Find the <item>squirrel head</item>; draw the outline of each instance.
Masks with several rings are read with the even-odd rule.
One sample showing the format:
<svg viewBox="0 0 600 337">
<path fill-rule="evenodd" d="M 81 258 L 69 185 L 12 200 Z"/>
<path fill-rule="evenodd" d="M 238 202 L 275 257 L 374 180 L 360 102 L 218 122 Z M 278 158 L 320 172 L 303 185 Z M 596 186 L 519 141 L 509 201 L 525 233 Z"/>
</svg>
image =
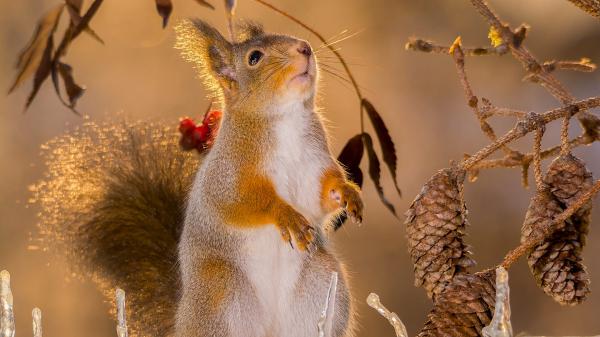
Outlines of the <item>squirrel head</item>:
<svg viewBox="0 0 600 337">
<path fill-rule="evenodd" d="M 268 106 L 277 106 L 299 102 L 304 104 L 313 102 L 317 78 L 316 59 L 309 44 L 305 41 L 290 36 L 265 33 L 260 25 L 248 23 L 238 26 L 239 34 L 235 42 L 228 41 L 218 30 L 201 20 L 193 20 L 185 20 L 177 26 L 177 40 L 176 47 L 180 49 L 186 59 L 195 63 L 208 87 L 224 100 L 227 106 L 245 106 L 244 111 L 249 106 L 262 109 Z"/>
</svg>

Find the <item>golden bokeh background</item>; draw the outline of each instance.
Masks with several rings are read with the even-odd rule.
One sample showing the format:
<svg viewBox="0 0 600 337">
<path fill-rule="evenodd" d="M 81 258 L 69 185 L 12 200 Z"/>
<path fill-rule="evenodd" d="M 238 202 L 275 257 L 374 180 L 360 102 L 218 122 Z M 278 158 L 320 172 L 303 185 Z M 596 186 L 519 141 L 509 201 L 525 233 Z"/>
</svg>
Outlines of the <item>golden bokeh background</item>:
<svg viewBox="0 0 600 337">
<path fill-rule="evenodd" d="M 437 170 L 487 144 L 471 111 L 467 106 L 450 57 L 404 51 L 404 44 L 410 36 L 426 37 L 448 45 L 460 34 L 465 45 L 487 45 L 487 26 L 467 1 L 441 0 L 416 1 L 352 0 L 306 1 L 271 0 L 330 38 L 345 29 L 359 34 L 338 44 L 362 87 L 383 116 L 396 143 L 399 160 L 398 177 L 405 196 L 395 197 L 389 176 L 384 169 L 384 188 L 401 214 L 427 179 Z M 114 322 L 93 284 L 68 280 L 65 265 L 41 252 L 28 249 L 30 235 L 35 235 L 36 207 L 27 207 L 30 186 L 43 176 L 44 164 L 39 155 L 41 144 L 84 121 L 60 105 L 48 80 L 27 113 L 21 113 L 31 82 L 9 96 L 0 95 L 0 269 L 8 269 L 12 275 L 18 336 L 30 334 L 30 311 L 36 305 L 43 310 L 45 336 L 73 337 L 77 336 L 102 337 L 115 335 Z M 119 114 L 141 119 L 162 119 L 176 124 L 180 116 L 201 114 L 209 100 L 191 65 L 185 63 L 174 48 L 173 22 L 182 17 L 199 16 L 225 30 L 225 17 L 221 2 L 213 0 L 218 10 L 211 11 L 190 0 L 175 0 L 170 26 L 163 30 L 152 0 L 105 1 L 91 25 L 106 42 L 103 47 L 84 33 L 72 46 L 65 60 L 74 67 L 76 79 L 89 88 L 79 103 L 79 110 L 95 119 L 107 119 Z M 422 289 L 414 288 L 412 268 L 407 251 L 403 218 L 397 220 L 381 205 L 371 182 L 367 179 L 363 190 L 367 208 L 363 227 L 348 224 L 333 237 L 351 272 L 354 297 L 358 304 L 360 329 L 358 336 L 394 336 L 391 327 L 364 302 L 369 292 L 377 292 L 386 306 L 400 315 L 412 336 L 421 328 L 431 304 Z M 600 333 L 600 258 L 599 203 L 596 199 L 593 223 L 584 256 L 592 281 L 592 295 L 579 307 L 561 307 L 537 289 L 523 260 L 510 270 L 514 331 L 540 335 L 591 335 Z M 521 187 L 519 170 L 498 169 L 481 173 L 479 181 L 465 185 L 471 225 L 467 243 L 472 244 L 479 269 L 488 268 L 499 262 L 505 252 L 518 244 L 520 227 L 532 190 Z M 541 59 L 578 59 L 584 55 L 600 63 L 600 22 L 563 0 L 497 0 L 490 3 L 513 27 L 525 21 L 533 27 L 525 43 Z M 510 55 L 467 58 L 467 68 L 475 93 L 501 106 L 540 112 L 558 105 L 540 86 L 522 82 L 523 69 Z M 60 0 L 0 1 L 0 88 L 7 91 L 15 75 L 16 55 L 29 39 L 37 19 Z M 326 74 L 321 83 L 321 105 L 329 119 L 334 151 L 340 151 L 346 140 L 359 131 L 358 103 L 350 86 Z M 268 30 L 300 36 L 319 46 L 319 41 L 295 24 L 250 0 L 239 0 L 238 16 L 262 22 Z M 577 98 L 600 95 L 600 74 L 562 73 L 557 75 Z M 597 145 L 574 151 L 584 159 L 596 176 L 600 176 L 600 151 Z M 550 125 L 544 144 L 548 146 L 558 143 L 558 124 Z M 493 121 L 500 132 L 508 129 L 514 121 L 508 119 Z M 530 138 L 516 143 L 524 151 L 530 148 Z M 579 134 L 579 126 L 572 122 L 571 135 Z"/>
</svg>

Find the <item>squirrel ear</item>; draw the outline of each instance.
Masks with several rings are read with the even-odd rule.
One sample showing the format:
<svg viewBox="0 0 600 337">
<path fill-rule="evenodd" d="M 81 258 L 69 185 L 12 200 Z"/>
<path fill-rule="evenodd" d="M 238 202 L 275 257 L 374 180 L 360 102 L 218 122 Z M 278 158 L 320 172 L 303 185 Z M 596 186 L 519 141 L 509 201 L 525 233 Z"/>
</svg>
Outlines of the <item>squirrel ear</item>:
<svg viewBox="0 0 600 337">
<path fill-rule="evenodd" d="M 196 64 L 201 73 L 202 77 L 209 80 L 209 84 L 215 84 L 215 79 L 221 88 L 231 88 L 236 80 L 235 68 L 233 64 L 233 45 L 221 35 L 218 30 L 201 20 L 197 19 L 189 20 L 184 20 L 175 27 L 177 35 L 176 42 L 176 48 L 180 49 L 185 59 Z"/>
</svg>

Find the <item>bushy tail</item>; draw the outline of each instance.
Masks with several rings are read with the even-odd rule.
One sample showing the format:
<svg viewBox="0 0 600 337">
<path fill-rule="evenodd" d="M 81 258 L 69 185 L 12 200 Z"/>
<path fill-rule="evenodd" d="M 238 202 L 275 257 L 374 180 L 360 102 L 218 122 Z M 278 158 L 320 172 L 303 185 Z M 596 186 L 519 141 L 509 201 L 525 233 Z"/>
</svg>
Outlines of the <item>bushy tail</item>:
<svg viewBox="0 0 600 337">
<path fill-rule="evenodd" d="M 128 122 L 99 124 L 87 121 L 80 129 L 47 143 L 44 148 L 48 169 L 45 177 L 34 189 L 35 200 L 40 204 L 40 237 L 43 247 L 67 255 L 78 273 L 94 280 L 112 303 L 116 286 L 123 288 L 127 294 L 129 324 L 133 334 L 141 336 L 172 336 L 176 303 L 178 299 L 179 273 L 177 266 L 177 245 L 181 230 L 186 197 L 199 161 L 194 154 L 184 152 L 179 148 L 177 130 L 156 123 Z"/>
</svg>

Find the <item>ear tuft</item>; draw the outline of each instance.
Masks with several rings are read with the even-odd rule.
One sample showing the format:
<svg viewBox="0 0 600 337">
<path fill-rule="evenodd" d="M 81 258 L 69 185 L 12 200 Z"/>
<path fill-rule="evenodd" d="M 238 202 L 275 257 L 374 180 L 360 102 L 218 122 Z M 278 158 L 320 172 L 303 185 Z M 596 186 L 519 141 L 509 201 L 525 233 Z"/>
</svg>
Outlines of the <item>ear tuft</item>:
<svg viewBox="0 0 600 337">
<path fill-rule="evenodd" d="M 262 25 L 256 22 L 247 20 L 242 20 L 244 21 L 239 21 L 236 25 L 237 38 L 236 41 L 242 42 L 264 35 L 264 30 Z"/>
<path fill-rule="evenodd" d="M 176 34 L 176 42 L 175 47 L 181 50 L 183 56 L 186 60 L 195 64 L 211 89 L 215 89 L 215 86 L 222 88 L 231 86 L 231 82 L 235 82 L 235 69 L 233 65 L 233 59 L 232 44 L 221 35 L 218 30 L 201 20 L 197 19 L 189 19 L 181 21 L 175 28 Z"/>
</svg>

